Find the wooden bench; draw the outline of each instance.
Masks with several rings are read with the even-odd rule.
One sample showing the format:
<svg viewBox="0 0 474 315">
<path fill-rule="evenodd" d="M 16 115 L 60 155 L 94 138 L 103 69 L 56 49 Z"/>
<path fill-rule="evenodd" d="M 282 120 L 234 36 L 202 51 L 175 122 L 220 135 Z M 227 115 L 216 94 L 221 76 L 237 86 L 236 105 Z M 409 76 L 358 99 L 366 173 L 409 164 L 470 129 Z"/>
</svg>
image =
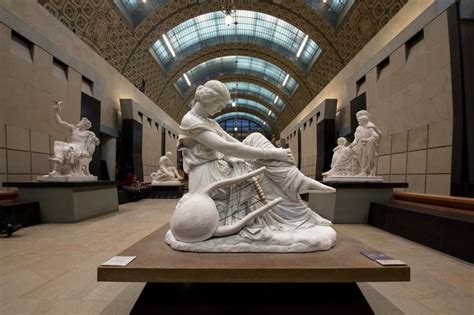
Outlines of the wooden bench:
<svg viewBox="0 0 474 315">
<path fill-rule="evenodd" d="M 391 202 L 379 203 L 372 203 L 370 209 L 368 223 L 379 228 L 404 237 L 408 239 L 443 252 L 470 262 L 474 262 L 474 199 L 448 196 L 421 194 L 414 193 L 394 192 L 394 198 Z"/>
<path fill-rule="evenodd" d="M 17 198 L 17 194 L 16 190 L 0 190 L 0 202 L 3 201 L 9 201 L 14 200 Z"/>
</svg>

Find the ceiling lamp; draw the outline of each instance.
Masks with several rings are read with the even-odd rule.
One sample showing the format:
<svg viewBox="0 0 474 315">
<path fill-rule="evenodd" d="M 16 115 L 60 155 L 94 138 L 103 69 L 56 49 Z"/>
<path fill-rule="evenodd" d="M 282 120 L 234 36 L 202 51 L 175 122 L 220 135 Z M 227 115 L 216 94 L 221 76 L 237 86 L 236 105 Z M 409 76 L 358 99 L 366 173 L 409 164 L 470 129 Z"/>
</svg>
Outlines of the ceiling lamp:
<svg viewBox="0 0 474 315">
<path fill-rule="evenodd" d="M 232 107 L 236 107 L 236 105 L 237 105 L 235 100 L 233 100 L 232 103 Z"/>
<path fill-rule="evenodd" d="M 236 13 L 235 7 L 232 0 L 229 4 L 225 4 L 225 2 L 222 7 L 222 11 L 224 15 L 224 21 L 227 26 L 229 26 L 233 24 L 236 25 L 238 24 L 235 17 Z"/>
</svg>

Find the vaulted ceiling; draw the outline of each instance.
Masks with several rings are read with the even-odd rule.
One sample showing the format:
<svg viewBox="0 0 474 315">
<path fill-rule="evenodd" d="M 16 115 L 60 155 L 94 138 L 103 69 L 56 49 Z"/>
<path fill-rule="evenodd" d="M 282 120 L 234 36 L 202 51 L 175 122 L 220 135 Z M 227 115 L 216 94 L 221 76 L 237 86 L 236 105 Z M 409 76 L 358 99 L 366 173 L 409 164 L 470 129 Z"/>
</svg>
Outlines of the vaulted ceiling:
<svg viewBox="0 0 474 315">
<path fill-rule="evenodd" d="M 145 82 L 147 96 L 179 122 L 188 109 L 195 87 L 209 79 L 218 79 L 227 83 L 235 103 L 227 106 L 222 117 L 253 117 L 272 133 L 279 133 L 397 12 L 409 0 L 270 0 L 266 1 L 244 0 L 176 0 L 38 0 L 46 9 L 80 37 L 134 84 L 138 85 Z M 233 9 L 232 22 L 227 25 L 224 18 L 223 7 Z"/>
</svg>

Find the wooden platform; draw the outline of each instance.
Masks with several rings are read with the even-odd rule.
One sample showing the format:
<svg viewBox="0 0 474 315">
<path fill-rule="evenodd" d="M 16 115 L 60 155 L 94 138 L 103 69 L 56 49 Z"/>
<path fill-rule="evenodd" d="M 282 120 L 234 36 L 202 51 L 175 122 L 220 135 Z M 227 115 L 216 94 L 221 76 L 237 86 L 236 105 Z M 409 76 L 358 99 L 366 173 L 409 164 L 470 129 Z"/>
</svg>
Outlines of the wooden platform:
<svg viewBox="0 0 474 315">
<path fill-rule="evenodd" d="M 321 252 L 292 254 L 256 253 L 215 254 L 180 252 L 174 250 L 165 244 L 164 239 L 168 226 L 164 225 L 156 231 L 119 254 L 119 256 L 138 256 L 127 267 L 98 267 L 98 281 L 141 282 L 158 283 L 162 282 L 175 283 L 284 283 L 355 282 L 410 281 L 410 270 L 409 266 L 389 267 L 384 267 L 360 254 L 361 251 L 374 251 L 376 250 L 339 232 L 337 246 L 329 251 Z"/>
</svg>

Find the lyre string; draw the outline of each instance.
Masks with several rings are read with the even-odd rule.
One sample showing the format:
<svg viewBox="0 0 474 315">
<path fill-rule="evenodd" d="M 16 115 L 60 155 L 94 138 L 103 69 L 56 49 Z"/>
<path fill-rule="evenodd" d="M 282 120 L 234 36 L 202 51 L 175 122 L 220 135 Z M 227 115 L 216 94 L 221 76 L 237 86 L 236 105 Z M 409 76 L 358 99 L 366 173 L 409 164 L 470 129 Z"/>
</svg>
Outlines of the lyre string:
<svg viewBox="0 0 474 315">
<path fill-rule="evenodd" d="M 242 211 L 246 210 L 250 207 L 261 201 L 259 198 L 258 200 L 251 204 L 245 206 L 245 207 L 238 209 L 234 212 L 230 214 L 230 215 L 223 218 L 218 221 L 222 221 L 230 217 L 232 217 L 236 214 Z"/>
</svg>

